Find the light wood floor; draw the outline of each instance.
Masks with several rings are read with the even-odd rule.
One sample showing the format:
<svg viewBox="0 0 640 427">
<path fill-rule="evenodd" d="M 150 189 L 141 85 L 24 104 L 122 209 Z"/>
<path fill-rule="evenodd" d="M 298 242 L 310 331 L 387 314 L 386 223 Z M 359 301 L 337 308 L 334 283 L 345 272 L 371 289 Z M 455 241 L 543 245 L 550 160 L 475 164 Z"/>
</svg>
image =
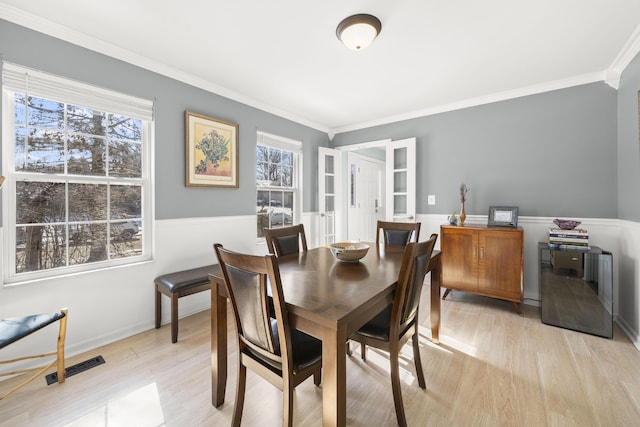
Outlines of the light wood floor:
<svg viewBox="0 0 640 427">
<path fill-rule="evenodd" d="M 428 338 L 428 315 L 423 315 L 424 334 L 421 338 L 422 361 L 428 388 L 421 391 L 414 377 L 410 346 L 404 347 L 407 355 L 403 377 L 403 394 L 409 426 L 640 426 L 640 354 L 616 325 L 612 340 L 541 324 L 537 307 L 524 306 L 524 316 L 518 316 L 509 303 L 453 291 L 442 304 L 441 345 L 433 345 Z M 68 359 L 67 366 L 101 354 L 107 363 L 69 378 L 64 384 L 47 386 L 44 379 L 37 380 L 0 404 L 0 426 L 188 426 L 229 426 L 233 407 L 236 367 L 234 338 L 230 336 L 230 361 L 226 403 L 218 410 L 211 405 L 209 311 L 180 320 L 179 342 L 171 345 L 168 325 Z M 396 426 L 386 355 L 369 350 L 367 363 L 362 363 L 357 350 L 347 363 L 348 424 L 352 426 Z M 278 426 L 281 422 L 281 392 L 249 371 L 243 426 Z M 294 423 L 298 426 L 321 426 L 321 390 L 308 380 L 296 389 Z M 0 390 L 8 388 L 12 380 L 0 384 Z M 426 299 L 422 304 L 423 311 L 430 305 Z M 422 298 L 428 298 L 429 292 L 425 288 Z"/>
</svg>

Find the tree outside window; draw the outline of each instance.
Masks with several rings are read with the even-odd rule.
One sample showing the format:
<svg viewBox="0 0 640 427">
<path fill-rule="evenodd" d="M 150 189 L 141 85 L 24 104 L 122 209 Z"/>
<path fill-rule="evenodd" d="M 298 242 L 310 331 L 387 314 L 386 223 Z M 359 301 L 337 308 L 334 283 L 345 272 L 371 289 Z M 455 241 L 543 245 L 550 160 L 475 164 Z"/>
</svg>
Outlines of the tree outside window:
<svg viewBox="0 0 640 427">
<path fill-rule="evenodd" d="M 141 178 L 142 120 L 93 110 L 88 108 L 20 94 L 14 96 L 16 180 L 16 273 L 37 271 L 139 255 L 141 242 L 137 232 L 132 233 L 141 219 L 141 185 L 126 185 L 103 179 L 110 177 Z M 102 179 L 93 183 L 81 183 L 82 177 L 98 177 Z"/>
<path fill-rule="evenodd" d="M 295 159 L 296 153 L 282 148 L 258 144 L 256 152 L 256 160 L 257 202 L 256 206 L 257 222 L 257 238 L 264 238 L 263 228 L 274 228 L 288 226 L 299 222 L 295 206 L 298 189 L 296 185 L 295 172 Z"/>
<path fill-rule="evenodd" d="M 38 76 L 46 76 L 37 85 L 41 92 L 60 94 L 60 99 L 20 90 L 31 76 L 20 67 L 4 64 L 4 95 L 7 107 L 3 112 L 4 136 L 11 139 L 13 149 L 4 150 L 13 159 L 8 170 L 13 187 L 9 191 L 10 218 L 7 222 L 7 239 L 10 265 L 5 267 L 6 277 L 10 281 L 61 274 L 67 271 L 88 270 L 104 264 L 131 262 L 148 255 L 145 245 L 148 240 L 143 231 L 146 192 L 150 182 L 143 166 L 150 125 L 151 103 L 90 87 L 98 96 L 88 95 L 84 85 L 76 82 L 60 83 L 62 79 L 34 72 Z M 129 99 L 141 102 L 130 109 Z M 93 101 L 103 106 L 97 108 L 90 105 Z M 141 111 L 140 117 L 128 111 Z M 117 111 L 119 105 L 123 105 L 123 113 Z M 45 85 L 53 81 L 51 88 Z"/>
</svg>

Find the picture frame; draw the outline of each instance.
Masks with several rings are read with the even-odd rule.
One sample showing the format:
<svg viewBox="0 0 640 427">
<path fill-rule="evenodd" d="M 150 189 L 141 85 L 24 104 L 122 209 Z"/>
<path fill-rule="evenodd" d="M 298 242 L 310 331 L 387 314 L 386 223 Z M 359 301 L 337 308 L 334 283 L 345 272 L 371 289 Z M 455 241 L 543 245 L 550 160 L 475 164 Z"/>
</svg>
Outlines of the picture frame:
<svg viewBox="0 0 640 427">
<path fill-rule="evenodd" d="M 185 110 L 185 143 L 186 153 L 185 157 L 186 187 L 206 187 L 239 188 L 239 125 L 237 124 Z"/>
<path fill-rule="evenodd" d="M 518 214 L 518 206 L 490 206 L 489 210 L 488 219 L 488 227 L 504 227 L 517 228 Z"/>
</svg>

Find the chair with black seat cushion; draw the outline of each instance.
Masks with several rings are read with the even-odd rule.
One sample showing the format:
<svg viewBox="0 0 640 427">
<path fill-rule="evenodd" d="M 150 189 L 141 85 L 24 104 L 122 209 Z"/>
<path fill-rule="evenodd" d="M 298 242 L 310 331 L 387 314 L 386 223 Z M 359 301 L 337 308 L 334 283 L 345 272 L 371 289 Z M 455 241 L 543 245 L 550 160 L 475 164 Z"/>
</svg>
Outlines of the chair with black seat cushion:
<svg viewBox="0 0 640 427">
<path fill-rule="evenodd" d="M 292 226 L 277 228 L 265 228 L 263 230 L 269 253 L 275 254 L 278 257 L 302 251 L 307 252 L 307 242 L 303 224 L 298 224 Z"/>
<path fill-rule="evenodd" d="M 0 364 L 13 364 L 24 360 L 44 358 L 55 356 L 55 359 L 46 365 L 0 373 L 0 376 L 7 376 L 20 374 L 35 371 L 36 373 L 7 392 L 0 396 L 0 401 L 14 393 L 35 379 L 47 370 L 55 365 L 57 369 L 58 383 L 64 383 L 66 376 L 64 359 L 65 341 L 66 337 L 67 315 L 68 311 L 65 307 L 61 312 L 31 315 L 21 317 L 0 319 L 0 349 L 8 346 L 56 322 L 59 322 L 59 329 L 57 341 L 57 348 L 55 352 L 33 355 L 29 355 L 14 359 L 0 361 Z"/>
<path fill-rule="evenodd" d="M 421 223 L 407 223 L 399 222 L 377 221 L 376 238 L 376 244 L 380 244 L 380 235 L 382 234 L 383 238 L 383 242 L 385 245 L 396 246 L 406 246 L 409 242 L 418 242 Z"/>
<path fill-rule="evenodd" d="M 412 337 L 414 364 L 419 385 L 423 390 L 426 386 L 421 363 L 419 348 L 418 316 L 421 291 L 432 253 L 438 235 L 433 233 L 427 241 L 418 243 L 412 242 L 406 247 L 399 274 L 393 302 L 348 338 L 361 343 L 361 358 L 366 361 L 366 345 L 389 352 L 390 366 L 390 373 L 397 420 L 400 426 L 407 426 L 403 404 L 400 384 L 399 365 L 400 350 L 408 340 Z"/>
<path fill-rule="evenodd" d="M 232 252 L 217 244 L 213 245 L 225 280 L 225 286 L 231 302 L 237 329 L 238 359 L 238 377 L 235 408 L 232 421 L 233 426 L 240 426 L 244 402 L 247 367 L 283 391 L 283 426 L 292 426 L 293 416 L 293 392 L 295 387 L 313 374 L 315 385 L 319 385 L 321 380 L 322 342 L 289 326 L 287 308 L 284 300 L 280 275 L 275 255 L 257 256 Z M 268 297 L 269 292 L 272 296 L 275 318 L 270 316 Z"/>
</svg>

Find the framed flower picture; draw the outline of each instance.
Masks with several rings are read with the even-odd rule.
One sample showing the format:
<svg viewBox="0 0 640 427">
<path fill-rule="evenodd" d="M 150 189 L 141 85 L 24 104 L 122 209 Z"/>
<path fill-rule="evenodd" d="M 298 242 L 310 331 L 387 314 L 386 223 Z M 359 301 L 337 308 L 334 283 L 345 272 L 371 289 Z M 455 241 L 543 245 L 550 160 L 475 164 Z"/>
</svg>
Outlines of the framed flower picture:
<svg viewBox="0 0 640 427">
<path fill-rule="evenodd" d="M 186 166 L 186 187 L 220 187 L 239 188 L 238 175 L 239 164 L 238 141 L 238 135 L 239 125 L 218 119 L 185 110 L 185 128 Z"/>
</svg>

